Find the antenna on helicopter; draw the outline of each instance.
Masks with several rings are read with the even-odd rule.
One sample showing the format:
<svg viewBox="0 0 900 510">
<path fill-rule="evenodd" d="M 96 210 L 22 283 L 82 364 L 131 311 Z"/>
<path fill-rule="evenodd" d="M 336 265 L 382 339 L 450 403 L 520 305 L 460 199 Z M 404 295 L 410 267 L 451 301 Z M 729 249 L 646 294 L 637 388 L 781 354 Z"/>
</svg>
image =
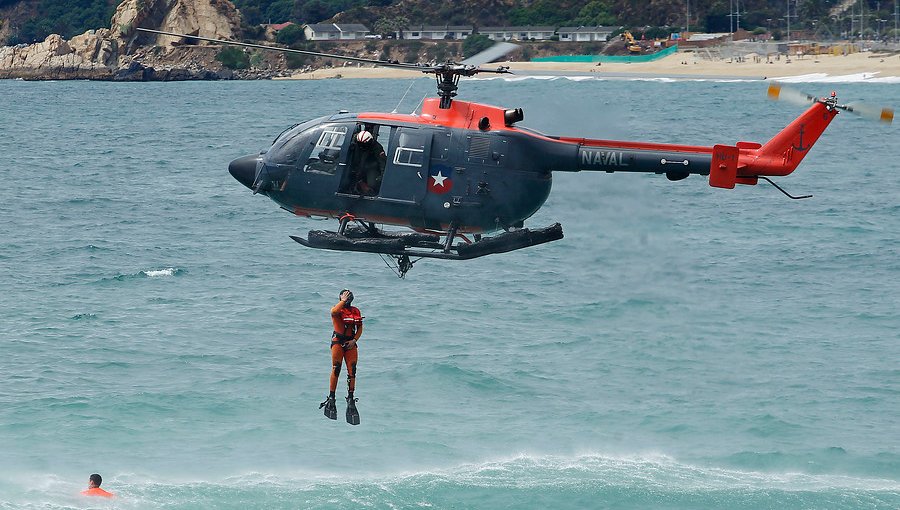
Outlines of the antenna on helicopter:
<svg viewBox="0 0 900 510">
<path fill-rule="evenodd" d="M 459 79 L 463 76 L 470 77 L 483 72 L 502 74 L 510 74 L 509 66 L 499 66 L 495 69 L 485 69 L 478 66 L 504 56 L 518 47 L 514 44 L 505 42 L 499 43 L 459 63 L 449 60 L 443 64 L 402 63 L 398 61 L 381 60 L 278 47 L 203 37 L 198 35 L 191 35 L 141 28 L 136 28 L 137 31 L 187 39 L 244 47 L 329 58 L 361 63 L 367 63 L 379 66 L 435 74 L 437 83 L 438 94 L 440 98 L 440 108 L 445 109 L 450 108 L 452 100 L 457 94 Z"/>
</svg>

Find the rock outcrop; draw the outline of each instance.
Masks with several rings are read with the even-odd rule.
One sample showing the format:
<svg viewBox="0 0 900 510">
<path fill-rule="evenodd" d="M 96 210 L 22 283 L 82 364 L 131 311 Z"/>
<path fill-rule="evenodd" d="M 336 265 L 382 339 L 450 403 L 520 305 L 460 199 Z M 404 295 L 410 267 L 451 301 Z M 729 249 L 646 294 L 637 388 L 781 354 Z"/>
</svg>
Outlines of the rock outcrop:
<svg viewBox="0 0 900 510">
<path fill-rule="evenodd" d="M 0 78 L 47 79 L 140 80 L 230 79 L 234 74 L 214 59 L 218 49 L 201 43 L 195 45 L 177 38 L 136 32 L 135 27 L 141 27 L 213 38 L 234 39 L 240 36 L 240 14 L 229 0 L 125 0 L 118 7 L 111 21 L 111 28 L 88 31 L 67 41 L 54 33 L 39 43 L 0 48 Z"/>
<path fill-rule="evenodd" d="M 90 31 L 68 41 L 53 33 L 40 43 L 0 48 L 0 78 L 49 79 L 111 79 L 112 69 L 109 64 L 116 61 L 117 41 L 108 37 L 109 29 L 102 29 L 97 31 Z"/>
</svg>

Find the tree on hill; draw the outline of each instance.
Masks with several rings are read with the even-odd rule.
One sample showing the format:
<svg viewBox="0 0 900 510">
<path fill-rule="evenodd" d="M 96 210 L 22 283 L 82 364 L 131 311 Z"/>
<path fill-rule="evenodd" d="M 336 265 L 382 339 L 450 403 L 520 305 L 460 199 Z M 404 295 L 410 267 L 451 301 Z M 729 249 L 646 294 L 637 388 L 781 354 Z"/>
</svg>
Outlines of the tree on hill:
<svg viewBox="0 0 900 510">
<path fill-rule="evenodd" d="M 384 36 L 388 36 L 401 31 L 410 24 L 409 20 L 406 17 L 400 16 L 394 17 L 383 17 L 376 21 L 372 29 L 374 33 Z"/>
<path fill-rule="evenodd" d="M 67 39 L 91 29 L 108 28 L 117 3 L 112 3 L 105 0 L 41 0 L 38 6 L 39 16 L 25 21 L 18 29 L 18 34 L 13 34 L 8 44 L 42 42 L 49 34 L 56 33 Z"/>
<path fill-rule="evenodd" d="M 276 36 L 276 42 L 290 46 L 295 43 L 305 40 L 305 37 L 303 27 L 297 24 L 292 24 L 279 31 Z"/>
<path fill-rule="evenodd" d="M 474 34 L 464 39 L 462 45 L 463 53 L 466 58 L 470 57 L 491 47 L 495 43 L 485 35 L 479 34 Z"/>
</svg>

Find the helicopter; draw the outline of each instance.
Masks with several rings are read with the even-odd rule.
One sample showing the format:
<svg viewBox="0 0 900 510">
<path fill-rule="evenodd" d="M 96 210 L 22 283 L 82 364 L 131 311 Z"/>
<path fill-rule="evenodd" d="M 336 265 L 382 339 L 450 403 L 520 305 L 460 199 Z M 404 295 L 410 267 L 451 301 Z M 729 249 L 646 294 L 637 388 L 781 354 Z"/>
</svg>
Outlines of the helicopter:
<svg viewBox="0 0 900 510">
<path fill-rule="evenodd" d="M 838 113 L 844 110 L 890 123 L 893 109 L 839 104 L 835 93 L 825 97 L 809 96 L 772 82 L 767 92 L 771 99 L 786 99 L 807 104 L 808 108 L 766 143 L 740 141 L 729 145 L 701 146 L 594 139 L 549 135 L 518 125 L 524 118 L 523 109 L 498 107 L 455 99 L 460 79 L 483 73 L 512 74 L 508 67 L 480 67 L 516 47 L 504 42 L 461 62 L 414 64 L 320 53 L 139 28 L 143 32 L 221 44 L 303 54 L 434 74 L 439 97 L 425 99 L 418 114 L 341 112 L 293 125 L 277 136 L 267 150 L 234 159 L 229 165 L 230 174 L 255 194 L 264 194 L 294 216 L 338 219 L 337 230 L 311 230 L 306 237 L 291 235 L 292 239 L 309 248 L 375 253 L 394 258 L 401 279 L 413 266 L 415 258 L 463 260 L 512 251 L 563 239 L 560 223 L 540 228 L 524 228 L 524 222 L 542 207 L 550 192 L 553 172 L 632 172 L 660 174 L 675 182 L 694 174 L 707 177 L 711 187 L 732 189 L 739 185 L 756 185 L 761 178 L 792 199 L 810 198 L 790 195 L 770 178 L 791 175 Z M 372 138 L 383 150 L 374 180 L 359 169 L 359 159 Z M 379 229 L 378 224 L 405 227 L 409 232 Z"/>
</svg>

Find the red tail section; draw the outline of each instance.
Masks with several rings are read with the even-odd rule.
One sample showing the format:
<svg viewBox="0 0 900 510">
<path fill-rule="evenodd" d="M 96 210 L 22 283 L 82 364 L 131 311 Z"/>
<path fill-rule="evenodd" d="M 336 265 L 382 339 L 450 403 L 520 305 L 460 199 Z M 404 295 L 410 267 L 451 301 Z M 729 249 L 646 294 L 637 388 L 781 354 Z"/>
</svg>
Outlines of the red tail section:
<svg viewBox="0 0 900 510">
<path fill-rule="evenodd" d="M 755 143 L 739 142 L 736 147 L 718 146 L 714 148 L 710 172 L 710 185 L 716 187 L 733 188 L 735 184 L 756 184 L 759 176 L 785 176 L 794 171 L 814 144 L 837 114 L 837 110 L 818 101 L 799 117 L 765 144 L 761 146 Z M 735 150 L 739 155 L 735 163 L 734 159 Z"/>
</svg>

